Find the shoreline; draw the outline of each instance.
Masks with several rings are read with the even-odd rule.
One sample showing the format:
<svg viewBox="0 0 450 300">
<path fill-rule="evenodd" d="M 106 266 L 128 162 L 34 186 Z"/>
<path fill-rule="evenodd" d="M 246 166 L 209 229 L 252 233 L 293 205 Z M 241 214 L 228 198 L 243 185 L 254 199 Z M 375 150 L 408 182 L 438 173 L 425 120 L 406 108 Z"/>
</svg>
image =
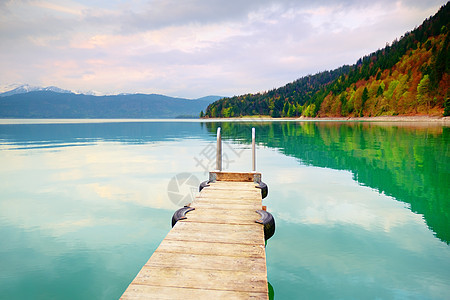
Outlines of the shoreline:
<svg viewBox="0 0 450 300">
<path fill-rule="evenodd" d="M 435 116 L 421 115 L 416 116 L 387 116 L 365 117 L 328 117 L 316 118 L 319 119 L 325 120 L 344 121 L 356 121 L 391 122 L 435 122 L 450 123 L 450 117 Z M 315 118 L 308 118 L 311 119 L 317 119 Z"/>
<path fill-rule="evenodd" d="M 413 124 L 420 124 L 424 125 L 429 124 L 450 126 L 450 116 L 444 117 L 440 116 L 420 115 L 415 116 L 388 116 L 366 117 L 315 117 L 281 118 L 273 118 L 269 116 L 250 116 L 226 118 L 207 118 L 177 119 L 170 118 L 156 119 L 143 119 L 115 118 L 111 119 L 107 118 L 71 118 L 67 119 L 63 118 L 0 118 L 0 125 L 25 124 L 52 124 L 75 123 L 110 123 L 133 122 L 198 122 L 202 123 L 217 122 L 305 122 L 341 122 L 390 124 L 390 123 L 410 125 Z"/>
<path fill-rule="evenodd" d="M 287 118 L 273 118 L 269 116 L 252 116 L 225 118 L 204 118 L 199 120 L 212 121 L 317 121 L 356 122 L 411 122 L 415 123 L 419 122 L 436 123 L 450 124 L 450 116 L 444 117 L 440 116 L 419 115 L 415 116 L 387 116 L 365 117 L 314 117 L 316 118 L 309 117 Z"/>
</svg>

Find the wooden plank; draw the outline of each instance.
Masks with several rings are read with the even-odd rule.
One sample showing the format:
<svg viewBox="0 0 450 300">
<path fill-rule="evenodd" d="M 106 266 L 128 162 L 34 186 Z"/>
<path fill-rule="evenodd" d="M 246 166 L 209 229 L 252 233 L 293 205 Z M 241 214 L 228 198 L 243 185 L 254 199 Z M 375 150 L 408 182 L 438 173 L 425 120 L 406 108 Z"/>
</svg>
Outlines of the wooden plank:
<svg viewBox="0 0 450 300">
<path fill-rule="evenodd" d="M 201 241 L 188 241 L 184 240 L 180 241 L 176 240 L 165 240 L 160 245 L 155 252 L 160 251 L 169 253 L 187 253 L 203 255 L 212 255 L 236 257 L 254 257 L 265 258 L 265 247 L 262 245 L 253 244 L 255 245 L 239 244 L 233 243 L 231 247 L 224 247 L 224 243 L 205 242 Z"/>
<path fill-rule="evenodd" d="M 218 270 L 208 270 L 196 269 L 196 270 L 181 268 L 162 268 L 145 265 L 134 280 L 132 284 L 138 284 L 155 286 L 178 287 L 204 289 L 227 290 L 245 292 L 251 292 L 268 293 L 268 285 L 265 273 L 251 273 L 246 270 L 240 271 Z"/>
<path fill-rule="evenodd" d="M 209 185 L 211 187 L 222 188 L 226 188 L 230 186 L 237 189 L 250 189 L 257 186 L 259 184 L 252 182 L 237 182 L 221 181 L 218 181 L 214 182 L 210 182 Z"/>
<path fill-rule="evenodd" d="M 219 181 L 215 181 L 217 182 L 212 182 L 208 184 L 209 185 L 203 188 L 208 189 L 231 189 L 245 192 L 245 191 L 253 189 L 257 189 L 258 184 L 251 182 L 237 182 Z"/>
<path fill-rule="evenodd" d="M 212 255 L 202 255 L 187 253 L 168 253 L 160 250 L 156 251 L 145 265 L 147 266 L 167 268 L 174 267 L 186 269 L 191 269 L 196 271 L 200 269 L 205 270 L 215 270 L 236 271 L 247 270 L 253 273 L 263 273 L 266 271 L 265 262 L 265 258 L 247 257 L 236 257 Z"/>
<path fill-rule="evenodd" d="M 177 232 L 189 234 L 194 232 L 211 233 L 237 234 L 244 235 L 257 235 L 263 232 L 263 226 L 260 224 L 243 225 L 223 224 L 214 224 L 191 222 L 177 222 L 174 227 L 175 230 L 171 230 L 168 235 L 172 232 Z"/>
<path fill-rule="evenodd" d="M 198 197 L 199 198 L 203 198 L 226 199 L 250 199 L 256 201 L 258 200 L 258 196 L 261 200 L 261 190 L 259 189 L 255 189 L 251 191 L 247 190 L 248 191 L 240 191 L 220 190 L 216 190 L 208 188 L 204 188 Z"/>
<path fill-rule="evenodd" d="M 194 216 L 207 216 L 211 215 L 218 218 L 218 219 L 225 214 L 229 214 L 231 218 L 232 217 L 237 218 L 235 219 L 243 218 L 245 219 L 250 218 L 254 220 L 259 219 L 260 215 L 255 211 L 251 210 L 240 210 L 228 209 L 229 206 L 232 206 L 237 204 L 235 203 L 232 204 L 223 206 L 223 208 L 217 209 L 207 209 L 195 208 L 197 209 L 191 211 L 186 214 L 186 217 L 190 219 Z"/>
<path fill-rule="evenodd" d="M 233 190 L 240 191 L 245 191 L 253 189 L 257 186 L 257 184 L 253 182 L 233 182 L 221 181 L 217 181 L 212 183 L 211 184 L 210 182 L 208 187 L 204 187 L 210 189 L 228 189 L 232 188 Z"/>
<path fill-rule="evenodd" d="M 260 219 L 260 215 L 256 211 L 250 210 L 243 210 L 230 208 L 206 209 L 197 207 L 197 209 L 186 214 L 187 220 L 181 220 L 180 222 L 192 221 L 195 222 L 221 223 L 228 224 L 254 224 L 256 220 Z"/>
<path fill-rule="evenodd" d="M 210 198 L 196 198 L 194 202 L 189 206 L 194 207 L 199 207 L 201 206 L 196 206 L 196 204 L 215 204 L 217 208 L 221 208 L 226 209 L 232 205 L 250 205 L 255 206 L 256 210 L 261 209 L 261 204 L 250 199 L 245 200 L 245 199 L 241 201 L 241 199 L 232 199 L 234 200 L 228 199 L 216 199 L 213 201 L 210 200 Z"/>
<path fill-rule="evenodd" d="M 211 182 L 204 188 L 213 188 L 220 189 L 231 188 L 239 190 L 244 190 L 256 188 L 259 184 L 252 182 L 237 182 L 221 181 L 217 181 L 215 182 Z"/>
<path fill-rule="evenodd" d="M 218 181 L 243 182 L 253 182 L 256 174 L 257 177 L 259 175 L 260 177 L 260 173 L 249 173 L 229 172 L 210 172 L 214 174 L 215 178 Z"/>
<path fill-rule="evenodd" d="M 253 203 L 248 204 L 234 203 L 230 203 L 225 207 L 223 204 L 219 203 L 204 202 L 198 201 L 191 205 L 192 207 L 206 209 L 218 209 L 222 208 L 240 210 L 248 210 L 255 211 L 261 209 L 261 205 L 259 204 L 251 204 Z"/>
<path fill-rule="evenodd" d="M 196 197 L 192 203 L 192 205 L 199 203 L 201 203 L 222 204 L 225 208 L 228 204 L 239 204 L 254 205 L 258 205 L 258 207 L 261 207 L 261 201 L 258 201 L 251 198 L 220 198 L 222 197 L 211 198 L 209 195 L 208 197 L 200 196 L 201 197 Z"/>
<path fill-rule="evenodd" d="M 122 297 L 121 299 L 126 300 L 148 299 L 149 298 L 159 300 L 169 300 L 175 299 L 175 300 L 198 299 L 224 300 L 235 299 L 239 300 L 248 299 L 258 300 L 267 299 L 267 294 L 265 293 L 220 290 L 189 288 L 152 286 L 148 285 L 133 284 Z"/>
<path fill-rule="evenodd" d="M 263 226 L 259 224 L 252 225 L 216 224 L 189 222 L 177 222 L 173 229 L 168 234 L 165 239 L 169 240 L 190 241 L 200 241 L 218 243 L 255 245 L 261 244 L 261 238 L 264 242 L 264 237 Z M 174 230 L 178 228 L 180 230 Z"/>
</svg>

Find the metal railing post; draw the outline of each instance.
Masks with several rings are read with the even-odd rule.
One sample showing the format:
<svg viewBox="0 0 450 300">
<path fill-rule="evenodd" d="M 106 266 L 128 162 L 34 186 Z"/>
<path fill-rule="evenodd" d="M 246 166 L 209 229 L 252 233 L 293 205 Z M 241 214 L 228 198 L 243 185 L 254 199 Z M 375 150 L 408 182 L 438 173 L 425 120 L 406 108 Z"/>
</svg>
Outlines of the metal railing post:
<svg viewBox="0 0 450 300">
<path fill-rule="evenodd" d="M 222 149 L 221 134 L 221 130 L 220 126 L 217 130 L 217 143 L 216 162 L 216 170 L 218 171 L 222 171 Z"/>
<path fill-rule="evenodd" d="M 255 141 L 255 128 L 252 128 L 252 171 L 255 172 L 256 172 L 256 158 Z"/>
</svg>

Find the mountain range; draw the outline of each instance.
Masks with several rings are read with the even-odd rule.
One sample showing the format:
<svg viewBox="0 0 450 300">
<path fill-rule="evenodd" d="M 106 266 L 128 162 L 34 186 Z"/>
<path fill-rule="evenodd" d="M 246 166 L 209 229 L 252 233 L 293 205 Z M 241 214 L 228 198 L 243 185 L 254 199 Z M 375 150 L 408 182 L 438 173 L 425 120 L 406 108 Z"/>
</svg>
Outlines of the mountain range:
<svg viewBox="0 0 450 300">
<path fill-rule="evenodd" d="M 14 84 L 15 85 L 11 85 L 1 88 L 1 90 L 6 90 L 2 92 L 0 92 L 0 97 L 11 96 L 11 95 L 20 94 L 36 91 L 50 91 L 58 93 L 74 93 L 71 91 L 62 89 L 55 86 L 44 87 L 36 86 L 32 86 L 28 84 L 24 84 L 20 85 Z"/>
<path fill-rule="evenodd" d="M 155 94 L 126 94 L 103 96 L 99 96 L 87 94 L 77 94 L 73 92 L 55 87 L 34 87 L 27 85 L 21 85 L 9 91 L 0 93 L 0 118 L 197 118 L 201 112 L 205 110 L 207 105 L 221 98 L 220 96 L 209 96 L 197 99 L 176 98 Z"/>
</svg>

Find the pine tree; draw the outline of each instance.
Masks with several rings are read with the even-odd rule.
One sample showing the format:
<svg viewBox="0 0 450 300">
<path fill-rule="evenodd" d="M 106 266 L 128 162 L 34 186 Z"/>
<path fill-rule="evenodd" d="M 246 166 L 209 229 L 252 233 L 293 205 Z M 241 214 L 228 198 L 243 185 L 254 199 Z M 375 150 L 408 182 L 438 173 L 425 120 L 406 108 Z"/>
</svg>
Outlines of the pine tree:
<svg viewBox="0 0 450 300">
<path fill-rule="evenodd" d="M 364 105 L 369 98 L 368 91 L 367 87 L 365 87 L 363 91 L 362 98 L 362 107 L 363 109 Z"/>
<path fill-rule="evenodd" d="M 443 115 L 444 117 L 449 116 L 450 116 L 450 98 L 448 97 L 447 97 L 444 104 L 444 111 Z"/>
<path fill-rule="evenodd" d="M 287 113 L 287 117 L 293 117 L 295 113 L 294 106 L 291 104 L 289 104 L 289 108 Z"/>
</svg>

